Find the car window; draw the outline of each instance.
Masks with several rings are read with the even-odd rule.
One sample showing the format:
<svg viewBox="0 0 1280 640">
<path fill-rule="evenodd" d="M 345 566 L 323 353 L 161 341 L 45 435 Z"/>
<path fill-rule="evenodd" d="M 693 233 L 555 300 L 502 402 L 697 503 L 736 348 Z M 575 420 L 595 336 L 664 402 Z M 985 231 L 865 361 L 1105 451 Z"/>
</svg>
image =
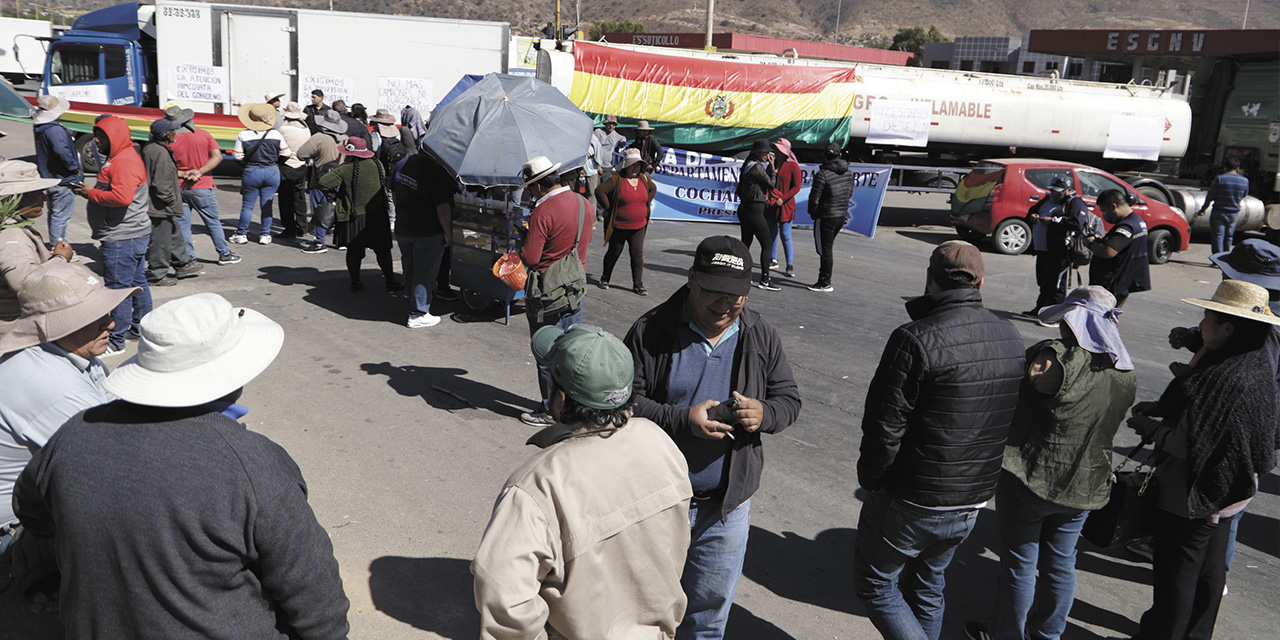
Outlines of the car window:
<svg viewBox="0 0 1280 640">
<path fill-rule="evenodd" d="M 1053 181 L 1057 178 L 1061 177 L 1070 180 L 1070 170 L 1066 168 L 1040 168 L 1038 169 L 1026 169 L 1025 174 L 1028 181 L 1035 186 L 1043 190 L 1048 190 Z"/>
<path fill-rule="evenodd" d="M 1115 189 L 1127 194 L 1128 190 L 1124 185 L 1108 177 L 1098 173 L 1087 171 L 1078 171 L 1079 185 L 1078 195 L 1092 199 L 1096 199 L 1103 191 L 1108 190 Z"/>
</svg>

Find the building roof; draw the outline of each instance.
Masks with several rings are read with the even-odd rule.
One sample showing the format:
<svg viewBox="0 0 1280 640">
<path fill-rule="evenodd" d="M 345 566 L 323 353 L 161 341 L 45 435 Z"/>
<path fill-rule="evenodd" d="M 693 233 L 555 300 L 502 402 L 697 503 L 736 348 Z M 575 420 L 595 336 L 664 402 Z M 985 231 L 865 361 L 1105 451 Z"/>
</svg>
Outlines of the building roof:
<svg viewBox="0 0 1280 640">
<path fill-rule="evenodd" d="M 861 62 L 905 66 L 913 54 L 907 52 L 852 46 L 733 33 L 715 33 L 712 37 L 712 44 L 721 52 L 764 53 L 782 55 L 787 49 L 794 49 L 798 57 L 851 62 Z M 613 32 L 604 34 L 604 41 L 611 43 L 692 49 L 703 49 L 705 45 L 705 33 L 621 33 Z"/>
<path fill-rule="evenodd" d="M 1028 49 L 1035 52 L 1077 56 L 1107 56 L 1194 57 L 1231 55 L 1273 54 L 1280 49 L 1280 30 L 1254 29 L 1036 29 L 1030 31 Z"/>
</svg>

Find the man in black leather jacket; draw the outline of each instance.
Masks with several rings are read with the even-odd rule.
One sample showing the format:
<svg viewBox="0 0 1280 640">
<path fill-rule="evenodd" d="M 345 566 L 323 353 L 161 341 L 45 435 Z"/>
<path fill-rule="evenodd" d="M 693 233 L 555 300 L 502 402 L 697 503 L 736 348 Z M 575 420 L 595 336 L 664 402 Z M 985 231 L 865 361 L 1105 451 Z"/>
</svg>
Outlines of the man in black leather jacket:
<svg viewBox="0 0 1280 640">
<path fill-rule="evenodd" d="M 993 495 L 1000 472 L 1006 436 L 1015 411 L 1024 364 L 1024 345 L 1015 326 L 983 308 L 980 291 L 984 269 L 981 254 L 972 244 L 956 240 L 941 244 L 930 257 L 925 295 L 906 303 L 912 320 L 891 334 L 867 396 L 858 469 L 859 484 L 870 492 L 860 514 L 855 554 L 855 589 L 874 625 L 885 638 L 937 638 L 943 620 L 945 572 L 958 545 L 968 537 L 979 511 Z"/>
<path fill-rule="evenodd" d="M 833 248 L 835 238 L 848 219 L 850 202 L 854 188 L 854 179 L 848 168 L 848 162 L 841 158 L 841 146 L 832 142 L 824 152 L 824 163 L 814 177 L 808 202 L 808 212 L 814 223 L 815 244 L 820 257 L 820 267 L 817 281 L 808 287 L 811 291 L 824 292 L 833 292 L 832 277 L 834 258 Z"/>
</svg>

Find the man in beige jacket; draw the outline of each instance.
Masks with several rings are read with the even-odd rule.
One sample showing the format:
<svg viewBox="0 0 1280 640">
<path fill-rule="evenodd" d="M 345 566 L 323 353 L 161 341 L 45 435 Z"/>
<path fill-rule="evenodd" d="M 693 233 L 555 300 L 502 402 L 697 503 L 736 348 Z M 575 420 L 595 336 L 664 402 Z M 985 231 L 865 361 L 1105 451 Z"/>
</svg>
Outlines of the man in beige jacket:
<svg viewBox="0 0 1280 640">
<path fill-rule="evenodd" d="M 579 324 L 566 330 L 553 326 L 543 327 L 533 335 L 532 349 L 539 362 L 552 370 L 549 406 L 557 422 L 534 435 L 528 443 L 544 448 L 507 479 L 472 565 L 476 605 L 481 614 L 481 639 L 542 639 L 555 632 L 571 640 L 673 638 L 687 604 L 679 582 L 690 538 L 688 511 L 691 491 L 686 460 L 669 436 L 652 421 L 632 417 L 634 367 L 631 354 L 619 339 L 600 328 Z"/>
</svg>

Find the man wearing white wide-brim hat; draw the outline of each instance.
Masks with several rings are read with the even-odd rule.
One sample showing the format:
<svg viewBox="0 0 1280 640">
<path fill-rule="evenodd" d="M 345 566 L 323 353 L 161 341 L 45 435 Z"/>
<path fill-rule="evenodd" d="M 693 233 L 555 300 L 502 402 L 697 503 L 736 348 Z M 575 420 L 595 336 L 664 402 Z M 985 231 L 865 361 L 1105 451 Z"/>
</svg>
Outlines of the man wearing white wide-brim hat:
<svg viewBox="0 0 1280 640">
<path fill-rule="evenodd" d="M 23 590 L 38 586 L 39 579 L 56 572 L 52 553 L 41 553 L 37 539 L 19 534 L 18 519 L 11 507 L 14 483 L 35 452 L 45 445 L 66 421 L 80 411 L 115 399 L 104 387 L 107 372 L 99 357 L 107 350 L 112 319 L 111 312 L 122 300 L 140 291 L 136 288 L 108 289 L 101 278 L 84 267 L 52 259 L 32 269 L 23 282 L 18 298 L 22 314 L 0 338 L 0 441 L 0 552 L 20 560 L 11 564 L 14 578 Z M 47 557 L 48 564 L 33 559 Z"/>
<path fill-rule="evenodd" d="M 111 373 L 104 386 L 121 400 L 77 414 L 37 453 L 18 481 L 13 502 L 26 530 L 35 536 L 53 537 L 62 574 L 61 616 L 68 637 L 249 638 L 346 639 L 348 631 L 346 600 L 330 540 L 307 503 L 307 488 L 298 466 L 281 447 L 236 421 L 249 411 L 236 403 L 244 386 L 270 365 L 283 345 L 283 328 L 258 312 L 233 306 L 217 294 L 204 293 L 168 302 L 143 318 L 138 354 Z"/>
<path fill-rule="evenodd" d="M 540 328 L 553 325 L 566 329 L 581 322 L 581 312 L 586 283 L 585 268 L 594 222 L 594 206 L 563 184 L 560 175 L 561 163 L 553 163 L 545 156 L 536 156 L 523 165 L 521 176 L 536 205 L 528 221 L 528 230 L 520 249 L 520 256 L 528 272 L 526 284 L 526 314 L 532 336 Z M 539 364 L 540 407 L 534 411 L 521 414 L 521 421 L 534 426 L 548 426 L 554 423 L 547 402 L 549 396 L 550 372 L 545 366 Z M 561 294 L 555 301 L 535 293 L 549 290 L 557 291 Z M 572 263 L 575 256 L 581 263 L 581 268 Z"/>
<path fill-rule="evenodd" d="M 36 153 L 36 161 L 41 178 L 58 179 L 57 183 L 46 190 L 49 201 L 48 242 L 52 245 L 65 238 L 67 228 L 74 212 L 75 196 L 71 188 L 83 184 L 83 172 L 71 132 L 57 120 L 69 109 L 69 102 L 52 95 L 42 95 L 38 98 L 33 116 L 33 135 Z"/>
</svg>

